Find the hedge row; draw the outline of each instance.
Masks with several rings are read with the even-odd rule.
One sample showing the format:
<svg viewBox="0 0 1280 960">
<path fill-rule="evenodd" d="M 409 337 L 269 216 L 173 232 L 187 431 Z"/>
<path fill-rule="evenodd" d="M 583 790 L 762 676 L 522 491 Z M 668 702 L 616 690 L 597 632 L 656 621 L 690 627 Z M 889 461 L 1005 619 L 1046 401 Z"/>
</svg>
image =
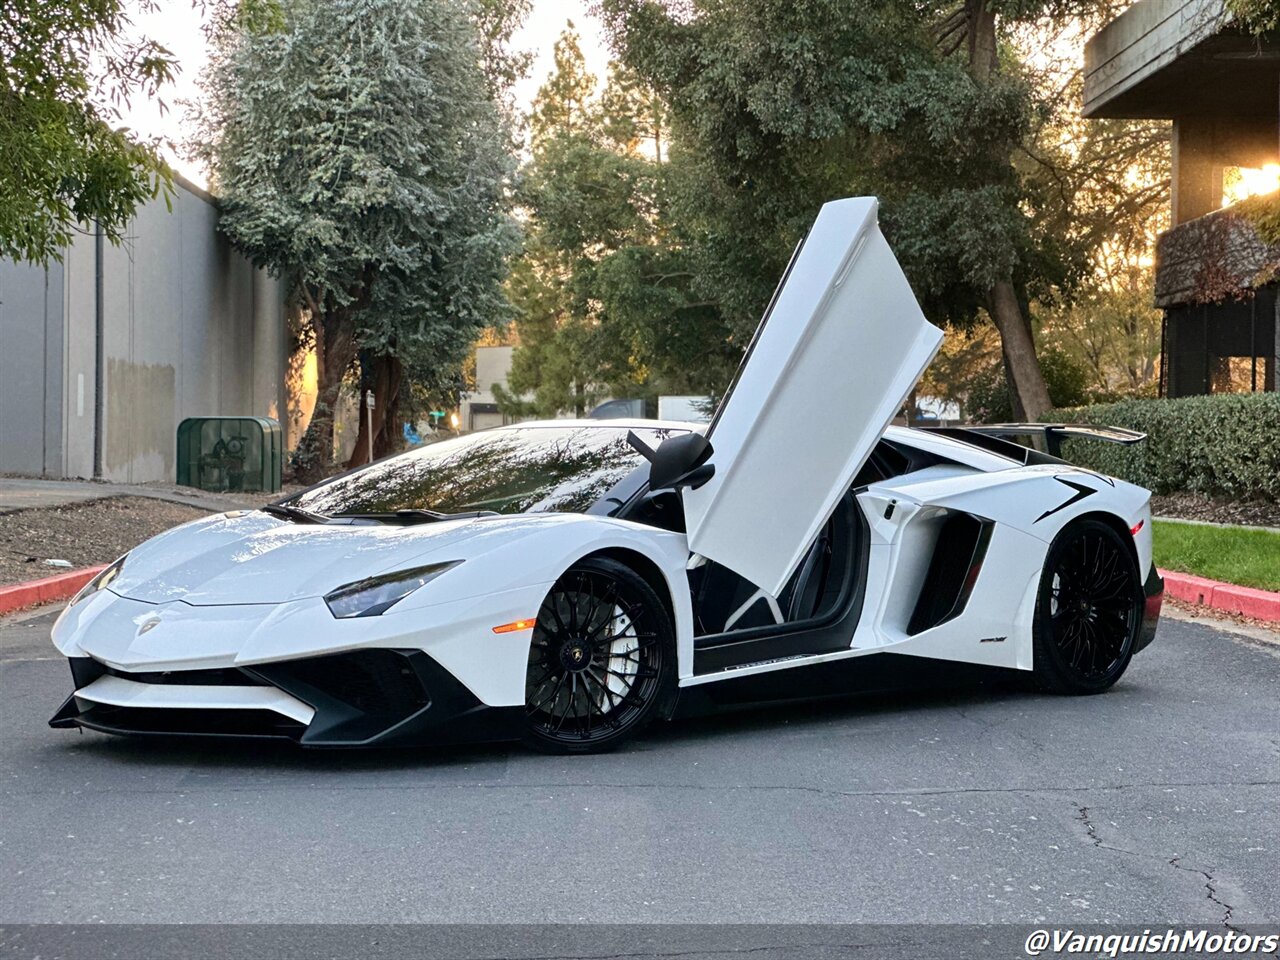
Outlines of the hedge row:
<svg viewBox="0 0 1280 960">
<path fill-rule="evenodd" d="M 1227 498 L 1280 500 L 1280 393 L 1251 393 L 1164 399 L 1133 400 L 1052 411 L 1044 420 L 1125 427 L 1149 434 L 1145 442 L 1127 447 L 1098 441 L 1071 440 L 1064 444 L 1063 457 L 1081 465 L 1140 484 L 1158 493 L 1193 491 Z"/>
</svg>

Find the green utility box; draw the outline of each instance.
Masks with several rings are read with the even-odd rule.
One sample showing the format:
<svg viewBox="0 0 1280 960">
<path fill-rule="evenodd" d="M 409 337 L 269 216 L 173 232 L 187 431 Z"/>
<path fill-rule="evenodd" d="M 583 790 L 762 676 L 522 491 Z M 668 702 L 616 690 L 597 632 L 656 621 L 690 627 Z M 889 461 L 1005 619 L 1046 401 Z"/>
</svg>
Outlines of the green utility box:
<svg viewBox="0 0 1280 960">
<path fill-rule="evenodd" d="M 183 420 L 177 431 L 177 483 L 209 491 L 279 492 L 281 487 L 283 443 L 280 423 L 272 418 L 249 417 L 196 417 Z"/>
</svg>

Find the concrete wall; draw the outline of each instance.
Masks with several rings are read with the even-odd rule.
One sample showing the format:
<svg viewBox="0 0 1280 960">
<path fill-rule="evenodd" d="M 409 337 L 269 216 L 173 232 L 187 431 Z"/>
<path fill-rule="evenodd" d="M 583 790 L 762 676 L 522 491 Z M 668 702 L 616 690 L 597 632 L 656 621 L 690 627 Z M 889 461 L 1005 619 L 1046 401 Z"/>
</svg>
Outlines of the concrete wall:
<svg viewBox="0 0 1280 960">
<path fill-rule="evenodd" d="M 171 213 L 161 201 L 141 209 L 121 247 L 103 244 L 102 267 L 103 353 L 101 477 L 121 482 L 174 481 L 176 427 L 185 416 L 252 415 L 280 418 L 285 410 L 286 327 L 280 285 L 239 257 L 217 230 L 217 208 L 208 196 L 194 187 L 179 183 Z M 93 235 L 78 237 L 60 264 L 45 270 L 5 263 L 0 271 L 0 352 L 6 365 L 0 368 L 0 471 L 50 476 L 92 476 L 95 472 L 95 365 L 97 265 Z"/>
<path fill-rule="evenodd" d="M 476 383 L 478 391 L 491 394 L 493 386 L 500 383 L 505 386 L 511 369 L 514 350 L 513 346 L 500 345 L 476 348 Z"/>
<path fill-rule="evenodd" d="M 1199 94 L 1218 100 L 1239 96 L 1240 91 L 1191 89 L 1184 79 L 1202 74 L 1207 64 L 1190 62 L 1198 46 L 1212 39 L 1230 19 L 1223 0 L 1139 0 L 1088 40 L 1085 48 L 1083 114 L 1087 117 L 1104 116 L 1165 118 L 1198 111 L 1190 106 Z"/>
<path fill-rule="evenodd" d="M 511 420 L 499 411 L 493 391 L 494 384 L 500 384 L 505 388 L 511 366 L 514 347 L 506 345 L 477 347 L 475 352 L 476 362 L 476 392 L 465 395 L 460 404 L 460 430 L 465 431 L 474 431 L 503 425 Z"/>
<path fill-rule="evenodd" d="M 62 458 L 62 425 L 64 310 L 63 268 L 58 264 L 47 270 L 0 260 L 0 471 L 41 475 L 60 469 Z"/>
<path fill-rule="evenodd" d="M 95 243 L 91 238 L 71 245 L 64 258 L 65 269 L 64 288 L 65 298 L 63 367 L 66 390 L 55 400 L 62 405 L 58 411 L 64 426 L 63 457 L 60 465 L 50 463 L 45 476 L 91 477 L 94 473 L 95 405 L 96 378 L 95 373 Z M 0 450 L 0 463 L 5 458 Z M 5 391 L 0 384 L 0 395 Z"/>
</svg>

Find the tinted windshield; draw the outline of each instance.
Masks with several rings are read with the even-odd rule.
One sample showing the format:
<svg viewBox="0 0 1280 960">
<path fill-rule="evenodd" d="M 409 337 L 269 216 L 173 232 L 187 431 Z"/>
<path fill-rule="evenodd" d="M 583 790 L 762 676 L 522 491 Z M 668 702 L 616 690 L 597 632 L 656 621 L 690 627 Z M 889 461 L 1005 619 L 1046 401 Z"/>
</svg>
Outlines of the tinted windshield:
<svg viewBox="0 0 1280 960">
<path fill-rule="evenodd" d="M 389 513 L 402 509 L 422 509 L 449 513 L 488 510 L 504 513 L 535 512 L 584 512 L 642 463 L 642 458 L 626 443 L 626 427 L 539 427 L 492 430 L 430 444 L 326 482 L 296 496 L 289 504 L 323 515 Z M 636 433 L 653 448 L 666 437 L 682 431 L 637 428 Z"/>
</svg>

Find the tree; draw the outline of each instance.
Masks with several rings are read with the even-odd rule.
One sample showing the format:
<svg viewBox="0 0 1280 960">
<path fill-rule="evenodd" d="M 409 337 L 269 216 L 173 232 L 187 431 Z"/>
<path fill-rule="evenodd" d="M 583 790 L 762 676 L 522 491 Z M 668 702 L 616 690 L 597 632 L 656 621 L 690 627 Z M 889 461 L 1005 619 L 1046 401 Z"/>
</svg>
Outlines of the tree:
<svg viewBox="0 0 1280 960">
<path fill-rule="evenodd" d="M 995 270 L 969 277 L 983 293 L 983 304 L 1000 333 L 1006 373 L 1018 412 L 1030 419 L 1037 418 L 1053 406 L 1037 357 L 1030 321 L 1025 305 L 1028 296 L 1018 287 L 1027 285 L 1026 268 L 1030 265 L 1023 246 L 1028 230 L 1025 221 L 1020 221 L 1016 212 L 1020 199 L 1014 179 L 1013 154 L 1022 133 L 1011 123 L 1004 138 L 993 138 L 986 146 L 985 169 L 976 176 L 978 190 L 994 188 L 997 192 L 993 211 L 1002 214 L 1002 226 L 1009 232 L 993 245 L 1009 258 Z M 965 0 L 962 7 L 937 23 L 934 28 L 942 33 L 953 20 L 962 19 L 967 49 L 967 68 L 980 100 L 992 93 L 1012 106 L 1021 91 L 1004 88 L 998 49 L 998 5 L 987 0 Z M 1019 8 L 1006 4 L 1010 11 L 1024 14 L 1028 5 L 1022 2 Z"/>
<path fill-rule="evenodd" d="M 1280 30 L 1280 4 L 1275 0 L 1227 0 L 1227 9 L 1253 33 L 1258 34 Z"/>
<path fill-rule="evenodd" d="M 985 324 L 966 329 L 953 327 L 947 330 L 938 353 L 917 386 L 917 394 L 956 404 L 962 419 L 971 417 L 980 398 L 972 395 L 975 387 L 996 375 L 1001 362 L 1001 353 L 998 334 L 992 325 Z"/>
<path fill-rule="evenodd" d="M 700 392 L 724 387 L 736 361 L 715 303 L 697 292 L 697 269 L 685 224 L 673 216 L 672 195 L 694 187 L 686 154 L 670 149 L 666 103 L 632 71 L 615 64 L 602 91 L 587 71 L 571 25 L 555 46 L 556 66 L 535 101 L 530 117 L 531 157 L 522 172 L 519 198 L 526 215 L 526 245 L 509 281 L 519 339 L 506 391 L 499 391 L 499 403 L 508 414 L 552 416 L 567 409 L 582 414 L 606 395 L 650 399 L 660 392 Z"/>
<path fill-rule="evenodd" d="M 221 39 L 207 78 L 208 95 L 199 113 L 196 155 L 206 162 L 223 205 L 222 228 L 251 261 L 286 279 L 304 308 L 317 361 L 318 394 L 315 410 L 294 458 L 299 479 L 318 478 L 332 458 L 334 409 L 343 378 L 362 354 L 366 379 L 382 383 L 374 429 L 381 435 L 406 377 L 431 379 L 434 371 L 456 371 L 475 334 L 505 311 L 500 282 L 516 235 L 504 208 L 504 185 L 510 169 L 509 143 L 481 65 L 472 10 L 446 0 L 296 0 L 282 4 L 280 28 L 264 32 L 232 31 Z"/>
<path fill-rule="evenodd" d="M 1154 391 L 1160 347 L 1160 312 L 1154 308 L 1154 271 L 1151 256 L 1157 234 L 1168 226 L 1170 177 L 1169 124 L 1151 121 L 1083 121 L 1074 111 L 1045 127 L 1029 154 L 1029 179 L 1040 178 L 1040 231 L 1076 248 L 1081 269 L 1066 296 L 1044 296 L 1032 307 L 1041 344 L 1061 351 L 1090 374 L 1089 392 L 1094 401 Z M 1067 88 L 1078 94 L 1080 83 L 1076 75 Z M 1079 102 L 1073 94 L 1067 103 Z"/>
<path fill-rule="evenodd" d="M 131 95 L 154 96 L 172 76 L 175 65 L 169 52 L 151 40 L 130 38 L 124 0 L 6 0 L 0 7 L 0 256 L 39 263 L 57 260 L 75 233 L 93 222 L 111 242 L 118 243 L 139 205 L 170 189 L 170 174 L 152 141 L 142 141 L 118 126 Z"/>
<path fill-rule="evenodd" d="M 937 322 L 968 326 L 986 314 L 1000 330 L 1004 359 L 1023 415 L 1035 417 L 1049 407 L 1049 396 L 1037 361 L 1028 308 L 1032 300 L 1070 289 L 1083 272 L 1083 248 L 1040 229 L 1041 184 L 1019 163 L 1050 109 L 1010 46 L 1014 32 L 1027 24 L 1058 23 L 1099 7 L 1094 0 L 762 0 L 750 3 L 701 0 L 671 6 L 652 0 L 601 0 L 606 24 L 619 57 L 671 102 L 675 141 L 695 155 L 705 174 L 690 218 L 703 222 L 707 263 L 721 265 L 713 287 L 736 329 L 754 323 L 789 252 L 822 201 L 853 192 L 881 196 L 883 225 L 929 315 Z"/>
<path fill-rule="evenodd" d="M 1015 38 L 1021 50 L 1037 53 L 1032 67 L 1029 55 L 1024 69 L 1040 109 L 1036 127 L 1016 162 L 1033 204 L 1037 245 L 1057 244 L 1069 250 L 1077 271 L 1070 285 L 1041 291 L 1031 305 L 1040 346 L 1060 352 L 1089 374 L 1088 393 L 1093 401 L 1154 392 L 1160 344 L 1160 313 L 1154 307 L 1152 250 L 1158 233 L 1168 227 L 1171 168 L 1168 121 L 1082 119 L 1082 39 L 1095 30 L 1105 10 L 1090 19 L 1039 24 L 1021 30 Z"/>
<path fill-rule="evenodd" d="M 574 275 L 585 267 L 586 244 L 599 244 L 603 230 L 597 225 L 615 211 L 619 195 L 625 206 L 630 190 L 625 180 L 597 182 L 598 165 L 611 159 L 598 149 L 594 137 L 597 118 L 593 103 L 597 78 L 587 72 L 578 36 L 570 24 L 553 46 L 554 69 L 538 93 L 529 115 L 531 160 L 521 172 L 519 203 L 528 213 L 523 253 L 508 281 L 509 294 L 515 308 L 519 345 L 513 354 L 508 390 L 495 391 L 500 405 L 507 414 L 554 416 L 561 410 L 573 409 L 581 416 L 593 401 L 599 369 L 584 357 L 592 337 L 593 320 L 573 297 Z M 602 215 L 597 189 L 610 187 L 609 214 Z"/>
<path fill-rule="evenodd" d="M 509 113 L 515 111 L 510 99 L 510 92 L 515 83 L 526 75 L 533 59 L 532 52 L 512 49 L 513 36 L 527 18 L 532 6 L 532 0 L 474 0 L 473 17 L 477 28 L 482 69 L 489 85 L 491 96 Z"/>
<path fill-rule="evenodd" d="M 965 384 L 963 408 L 966 417 L 978 422 L 1001 423 L 1016 419 L 1011 391 L 1002 364 L 996 363 L 980 372 Z M 1062 350 L 1051 346 L 1040 350 L 1040 361 L 1052 403 L 1055 408 L 1076 407 L 1090 400 L 1087 386 L 1088 372 Z"/>
<path fill-rule="evenodd" d="M 1140 395 L 1155 395 L 1158 359 L 1160 354 L 1161 312 L 1154 307 L 1151 270 L 1120 264 L 1114 272 L 1091 279 L 1070 303 L 1051 306 L 1042 312 L 1042 337 L 1045 342 L 1069 357 L 1089 375 L 1088 389 L 1092 399 L 1098 402 Z"/>
</svg>

